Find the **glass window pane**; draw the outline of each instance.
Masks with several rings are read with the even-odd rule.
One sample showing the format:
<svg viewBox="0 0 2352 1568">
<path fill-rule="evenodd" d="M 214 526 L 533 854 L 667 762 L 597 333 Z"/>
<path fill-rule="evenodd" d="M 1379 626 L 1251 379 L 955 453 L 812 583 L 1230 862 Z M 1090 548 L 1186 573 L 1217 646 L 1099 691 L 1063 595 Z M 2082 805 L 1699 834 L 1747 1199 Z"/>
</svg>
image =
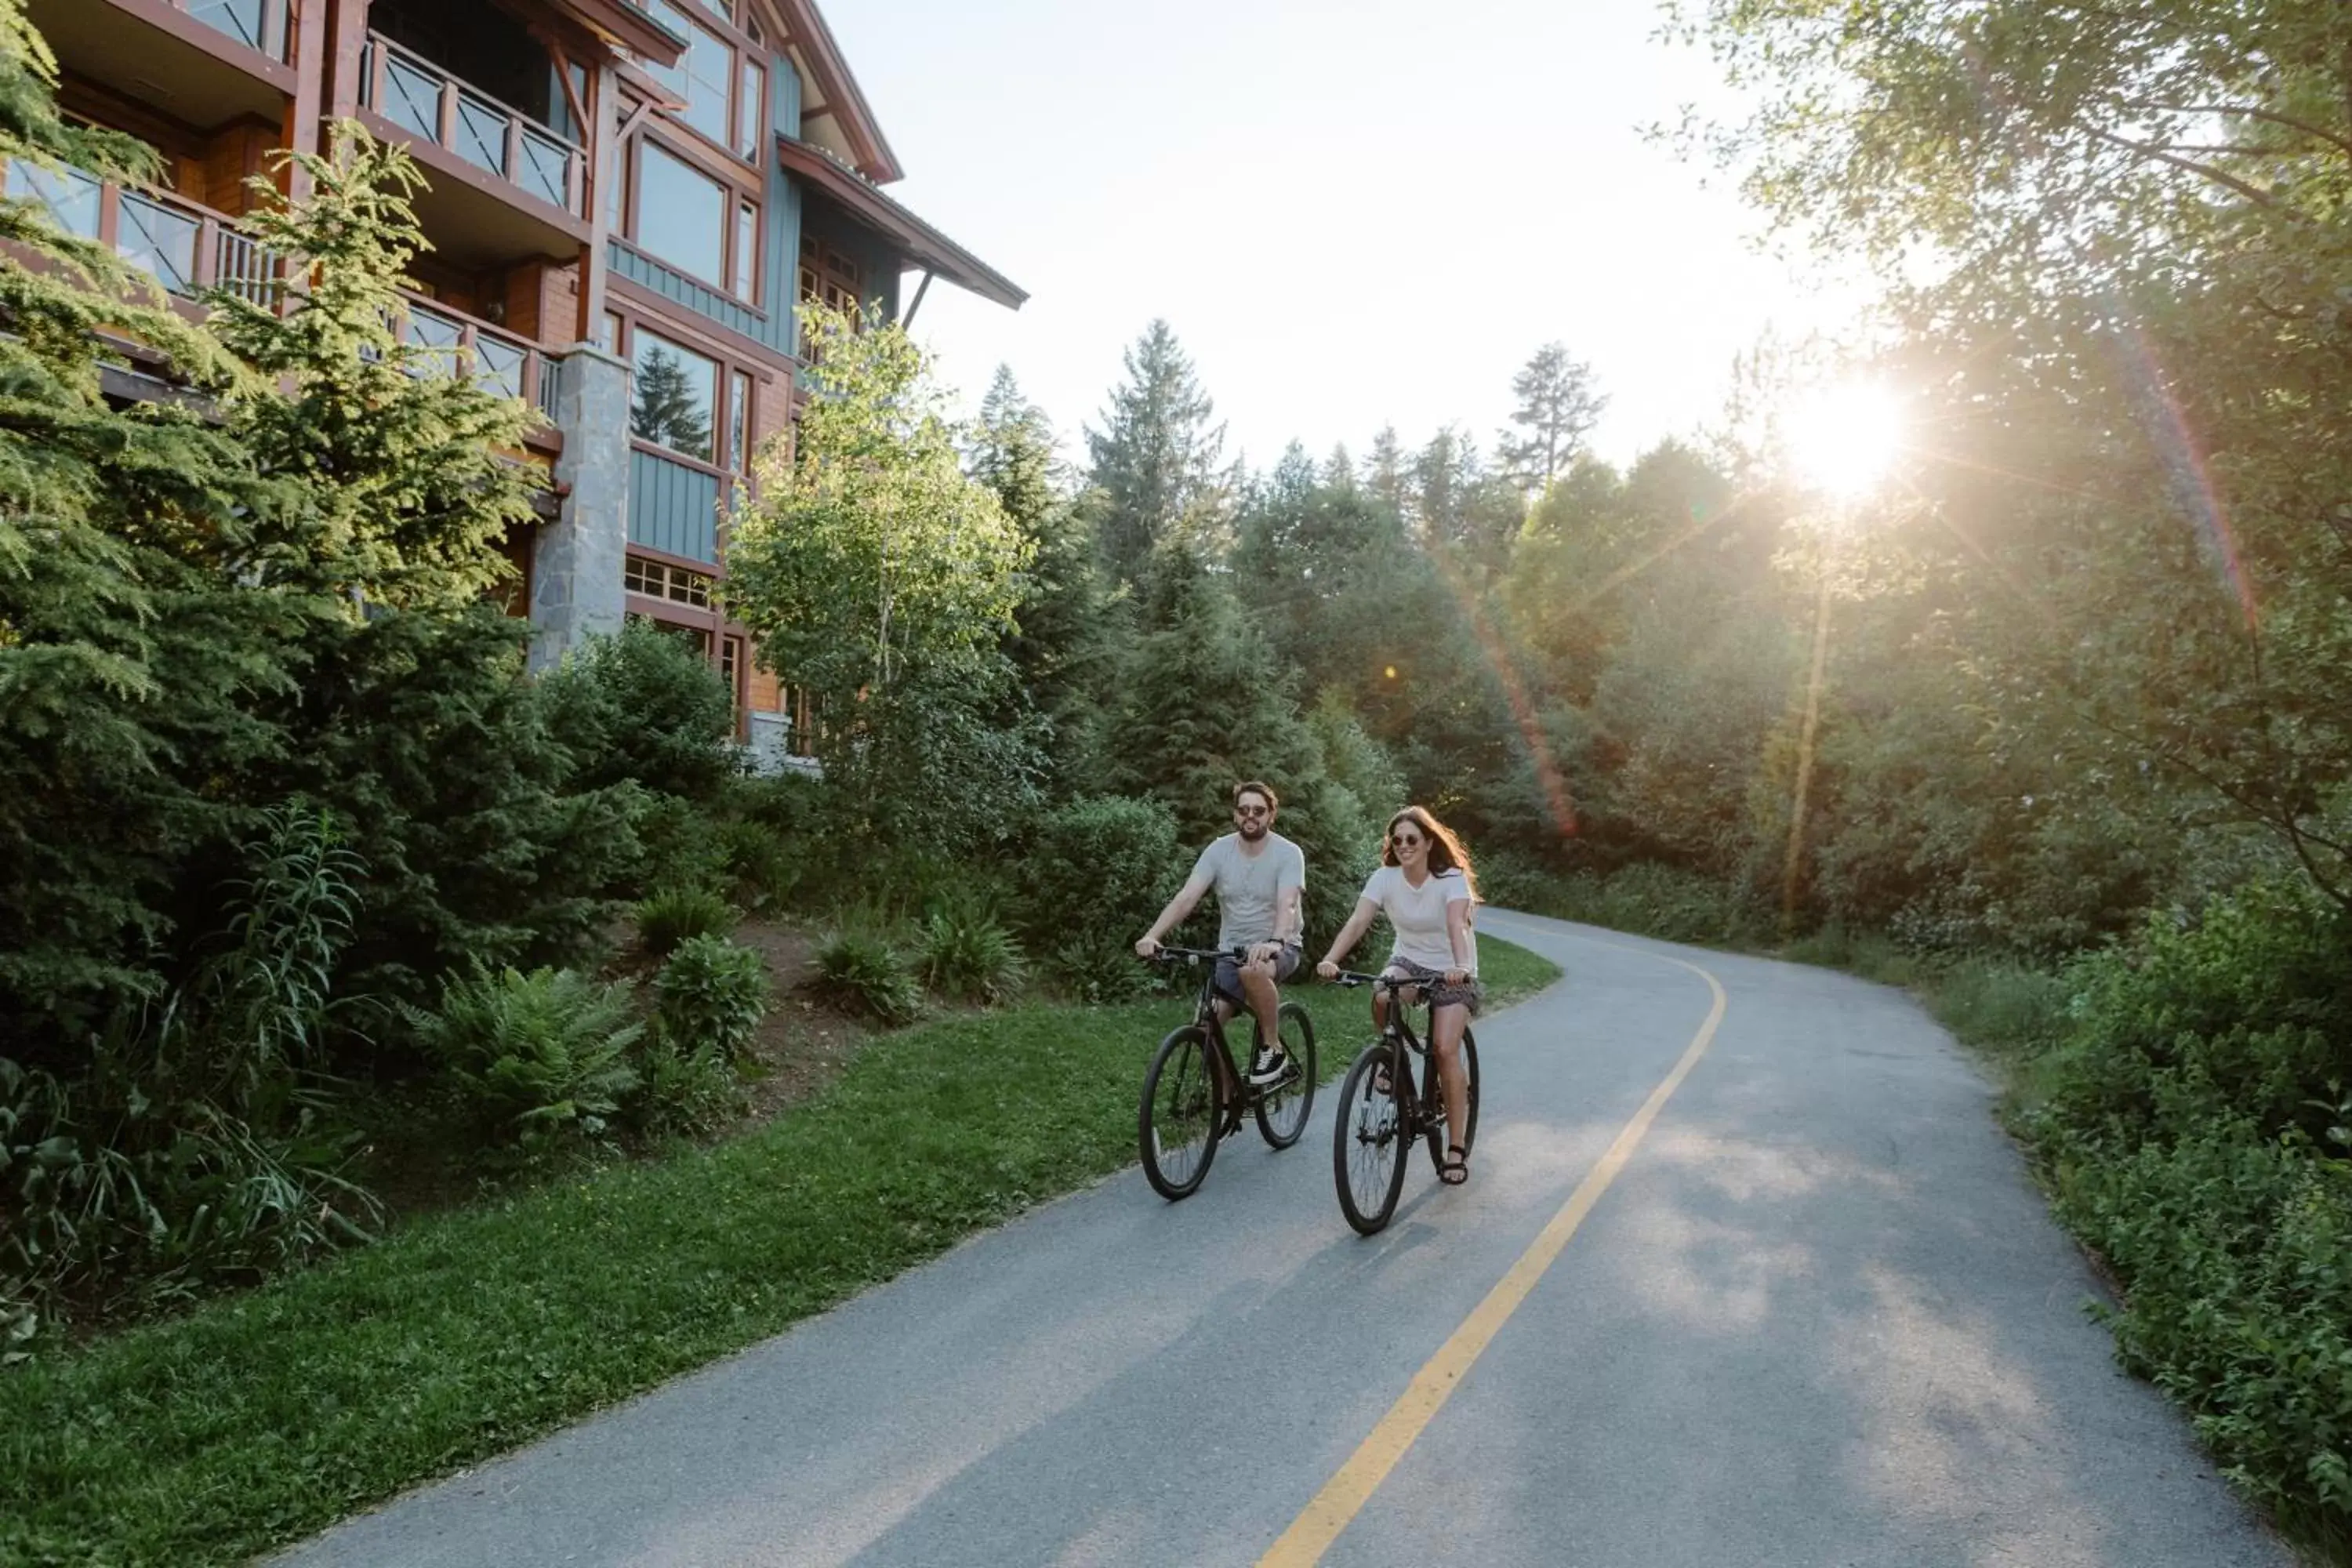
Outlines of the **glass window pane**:
<svg viewBox="0 0 2352 1568">
<path fill-rule="evenodd" d="M 645 10 L 667 30 L 690 44 L 698 30 L 679 7 L 667 0 L 646 0 Z M 646 72 L 681 99 L 688 96 L 687 56 L 682 53 L 677 65 L 664 67 L 648 58 L 641 62 Z"/>
<path fill-rule="evenodd" d="M 705 461 L 712 461 L 718 367 L 710 359 L 641 328 L 636 331 L 631 424 L 632 435 Z"/>
<path fill-rule="evenodd" d="M 151 274 L 167 291 L 188 293 L 195 282 L 199 221 L 134 193 L 125 192 L 121 198 L 116 247 L 125 259 Z"/>
<path fill-rule="evenodd" d="M 764 68 L 747 56 L 741 65 L 741 84 L 738 107 L 739 138 L 736 150 L 744 157 L 757 161 L 765 107 Z"/>
<path fill-rule="evenodd" d="M 730 93 L 734 75 L 732 50 L 714 34 L 690 23 L 689 46 L 682 59 L 688 78 L 685 95 L 688 102 L 678 118 L 722 147 L 728 145 Z"/>
<path fill-rule="evenodd" d="M 740 472 L 750 472 L 750 420 L 751 386 L 750 375 L 739 371 L 731 374 L 730 398 L 730 448 L 734 468 Z"/>
<path fill-rule="evenodd" d="M 644 142 L 637 150 L 637 195 L 635 229 L 638 247 L 707 282 L 719 285 L 725 277 L 724 252 L 730 200 L 720 185 L 652 142 Z"/>
<path fill-rule="evenodd" d="M 37 200 L 45 207 L 51 222 L 60 230 L 93 240 L 99 236 L 100 182 L 73 168 L 53 173 L 27 162 L 10 162 L 7 170 L 7 195 L 19 200 Z"/>
<path fill-rule="evenodd" d="M 732 291 L 746 300 L 754 300 L 756 295 L 757 224 L 758 209 L 747 203 L 738 206 L 733 261 Z"/>
</svg>

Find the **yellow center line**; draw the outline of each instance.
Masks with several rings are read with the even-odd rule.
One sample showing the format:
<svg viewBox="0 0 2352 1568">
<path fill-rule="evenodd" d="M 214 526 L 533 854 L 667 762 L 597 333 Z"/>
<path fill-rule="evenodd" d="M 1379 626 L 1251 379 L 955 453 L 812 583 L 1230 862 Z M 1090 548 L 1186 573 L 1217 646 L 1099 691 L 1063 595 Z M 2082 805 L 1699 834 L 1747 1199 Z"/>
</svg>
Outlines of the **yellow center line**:
<svg viewBox="0 0 2352 1568">
<path fill-rule="evenodd" d="M 1626 1163 L 1663 1107 L 1708 1047 L 1728 1005 L 1723 987 L 1708 971 L 1684 961 L 1649 953 L 1699 975 L 1713 992 L 1713 1006 L 1685 1051 L 1571 1195 L 1506 1274 L 1419 1372 L 1390 1410 L 1258 1563 L 1258 1568 L 1307 1568 L 1319 1560 L 1446 1402 L 1472 1365 L 1539 1280 Z"/>
</svg>

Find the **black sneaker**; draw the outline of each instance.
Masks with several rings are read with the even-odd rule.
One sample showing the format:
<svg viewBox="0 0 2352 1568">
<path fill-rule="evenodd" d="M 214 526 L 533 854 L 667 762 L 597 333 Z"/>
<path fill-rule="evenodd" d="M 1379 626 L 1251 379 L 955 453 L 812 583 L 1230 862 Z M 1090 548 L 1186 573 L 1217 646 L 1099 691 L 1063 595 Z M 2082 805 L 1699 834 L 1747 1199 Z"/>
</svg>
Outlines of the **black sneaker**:
<svg viewBox="0 0 2352 1568">
<path fill-rule="evenodd" d="M 1254 1055 L 1248 1079 L 1254 1085 L 1264 1086 L 1276 1082 L 1288 1071 L 1290 1064 L 1286 1053 L 1277 1047 L 1271 1047 L 1260 1043 Z"/>
</svg>

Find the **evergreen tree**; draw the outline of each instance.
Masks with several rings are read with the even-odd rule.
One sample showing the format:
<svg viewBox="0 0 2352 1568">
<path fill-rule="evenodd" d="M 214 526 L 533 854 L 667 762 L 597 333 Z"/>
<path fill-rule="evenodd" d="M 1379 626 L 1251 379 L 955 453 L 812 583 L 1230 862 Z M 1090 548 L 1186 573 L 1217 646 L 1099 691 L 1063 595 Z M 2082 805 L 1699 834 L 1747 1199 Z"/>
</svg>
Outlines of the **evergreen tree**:
<svg viewBox="0 0 2352 1568">
<path fill-rule="evenodd" d="M 1089 454 L 1088 484 L 1100 492 L 1100 542 L 1106 563 L 1115 581 L 1139 582 L 1159 546 L 1179 536 L 1213 531 L 1221 502 L 1219 464 L 1223 427 L 1210 425 L 1214 409 L 1165 320 L 1155 320 L 1125 355 L 1126 382 L 1112 391 L 1100 430 L 1086 430 Z"/>
<path fill-rule="evenodd" d="M 1407 484 L 1406 463 L 1400 440 L 1393 426 L 1384 426 L 1375 437 L 1363 467 L 1363 485 L 1371 494 L 1402 518 L 1407 508 Z"/>
<path fill-rule="evenodd" d="M 713 452 L 708 400 L 696 396 L 682 357 L 658 345 L 649 350 L 635 374 L 630 428 L 634 436 L 708 460 Z"/>
<path fill-rule="evenodd" d="M 1608 400 L 1594 389 L 1590 365 L 1570 358 L 1562 343 L 1555 342 L 1539 348 L 1512 381 L 1517 405 L 1510 419 L 1517 434 L 1505 433 L 1498 441 L 1497 457 L 1507 477 L 1527 493 L 1539 494 L 1549 487 L 1581 450 L 1582 437 L 1597 421 Z"/>
<path fill-rule="evenodd" d="M 1024 396 L 1009 367 L 999 366 L 972 432 L 967 464 L 973 478 L 994 492 L 1005 516 L 1033 552 L 1022 581 L 1016 626 L 1003 641 L 1026 703 L 1053 724 L 1052 760 L 1059 779 L 1078 780 L 1087 769 L 1099 711 L 1090 693 L 1103 686 L 1117 651 L 1119 626 L 1087 517 L 1063 488 L 1050 425 L 1042 410 Z"/>
</svg>

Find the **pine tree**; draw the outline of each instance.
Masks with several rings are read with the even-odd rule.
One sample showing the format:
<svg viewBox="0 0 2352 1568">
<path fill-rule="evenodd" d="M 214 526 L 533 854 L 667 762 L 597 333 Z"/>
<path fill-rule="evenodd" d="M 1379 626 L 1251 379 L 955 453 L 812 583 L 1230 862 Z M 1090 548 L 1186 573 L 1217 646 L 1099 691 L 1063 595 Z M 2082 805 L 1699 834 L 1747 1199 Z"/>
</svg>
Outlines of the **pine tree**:
<svg viewBox="0 0 2352 1568">
<path fill-rule="evenodd" d="M 1210 425 L 1214 409 L 1165 320 L 1155 320 L 1125 355 L 1126 383 L 1113 390 L 1100 430 L 1086 430 L 1090 458 L 1088 484 L 1101 492 L 1100 538 L 1106 563 L 1115 580 L 1140 582 L 1157 548 L 1181 535 L 1213 532 L 1220 521 L 1219 460 L 1223 440 L 1223 427 Z"/>
<path fill-rule="evenodd" d="M 1363 484 L 1370 492 L 1402 518 L 1406 505 L 1406 467 L 1401 442 L 1393 426 L 1384 426 L 1375 437 L 1363 467 Z"/>
<path fill-rule="evenodd" d="M 630 430 L 638 438 L 664 445 L 690 456 L 709 459 L 713 449 L 707 402 L 694 395 L 682 357 L 657 345 L 648 351 L 635 372 Z"/>
<path fill-rule="evenodd" d="M 1581 448 L 1582 437 L 1597 421 L 1608 400 L 1594 389 L 1590 365 L 1570 358 L 1563 344 L 1556 342 L 1539 348 L 1513 380 L 1512 391 L 1518 403 L 1510 418 L 1518 434 L 1507 433 L 1498 438 L 1497 457 L 1507 476 L 1525 492 L 1540 495 L 1567 468 Z"/>
</svg>

